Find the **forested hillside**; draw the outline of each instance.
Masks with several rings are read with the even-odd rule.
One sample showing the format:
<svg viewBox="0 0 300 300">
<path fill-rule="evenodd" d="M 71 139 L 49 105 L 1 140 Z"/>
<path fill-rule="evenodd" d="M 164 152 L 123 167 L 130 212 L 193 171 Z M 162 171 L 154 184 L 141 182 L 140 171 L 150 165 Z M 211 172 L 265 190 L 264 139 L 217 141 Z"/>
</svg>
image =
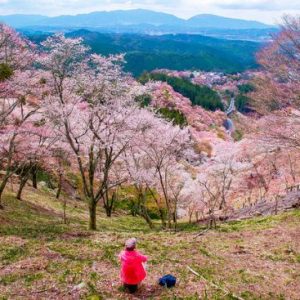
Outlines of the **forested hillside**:
<svg viewBox="0 0 300 300">
<path fill-rule="evenodd" d="M 150 71 L 163 68 L 180 70 L 193 69 L 197 69 L 209 71 L 238 72 L 257 67 L 255 60 L 255 53 L 262 45 L 258 43 L 243 41 L 234 41 L 218 39 L 197 35 L 169 35 L 155 36 L 128 34 L 106 34 L 84 30 L 79 30 L 67 34 L 67 36 L 75 38 L 82 37 L 86 45 L 91 48 L 92 52 L 105 55 L 112 54 L 126 53 L 125 58 L 127 62 L 125 66 L 125 70 L 130 72 L 137 76 L 146 71 Z M 35 42 L 40 42 L 45 39 L 47 35 L 42 33 L 31 34 L 28 37 Z"/>
<path fill-rule="evenodd" d="M 165 82 L 172 86 L 175 91 L 190 99 L 193 105 L 197 105 L 202 107 L 208 110 L 214 111 L 218 109 L 220 110 L 224 110 L 223 102 L 222 104 L 220 97 L 217 92 L 206 86 L 202 86 L 193 84 L 189 80 L 176 77 L 172 77 L 161 73 L 144 73 L 139 79 L 142 83 L 146 83 L 151 80 Z"/>
</svg>

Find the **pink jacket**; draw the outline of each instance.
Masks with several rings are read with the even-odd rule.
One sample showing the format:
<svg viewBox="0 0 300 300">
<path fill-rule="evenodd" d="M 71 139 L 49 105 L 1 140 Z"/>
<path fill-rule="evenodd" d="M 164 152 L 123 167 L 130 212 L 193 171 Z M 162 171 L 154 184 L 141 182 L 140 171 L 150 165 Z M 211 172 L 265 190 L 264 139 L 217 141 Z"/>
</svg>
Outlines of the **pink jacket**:
<svg viewBox="0 0 300 300">
<path fill-rule="evenodd" d="M 142 255 L 142 254 L 135 250 L 131 251 L 129 251 L 123 250 L 119 255 L 119 257 L 121 261 L 121 271 L 120 276 L 123 283 L 135 285 L 135 284 L 139 284 L 146 276 L 146 272 L 142 264 L 142 263 L 147 261 L 147 256 Z"/>
</svg>

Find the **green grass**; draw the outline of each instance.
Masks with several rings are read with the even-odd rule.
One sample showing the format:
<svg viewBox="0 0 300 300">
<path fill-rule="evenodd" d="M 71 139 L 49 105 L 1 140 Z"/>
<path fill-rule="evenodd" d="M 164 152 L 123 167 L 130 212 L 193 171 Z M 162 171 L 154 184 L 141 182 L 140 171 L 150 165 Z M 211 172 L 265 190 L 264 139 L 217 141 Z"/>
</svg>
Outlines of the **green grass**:
<svg viewBox="0 0 300 300">
<path fill-rule="evenodd" d="M 44 275 L 42 274 L 44 273 L 36 273 L 34 274 L 29 274 L 24 277 L 25 284 L 28 286 L 29 286 L 34 282 L 42 279 Z"/>
<path fill-rule="evenodd" d="M 204 247 L 200 247 L 199 249 L 200 253 L 207 257 L 212 257 L 213 255 Z"/>
<path fill-rule="evenodd" d="M 13 247 L 5 248 L 2 246 L 0 249 L 1 252 L 0 253 L 3 252 L 3 253 L 0 258 L 3 264 L 6 264 L 11 263 L 16 261 L 26 254 L 26 251 L 24 247 Z M 3 251 L 1 251 L 1 248 L 4 248 Z"/>
<path fill-rule="evenodd" d="M 216 273 L 216 271 L 214 267 L 210 266 L 201 267 L 197 266 L 193 266 L 193 269 L 202 276 L 206 279 L 212 281 L 214 280 L 214 276 Z"/>
<path fill-rule="evenodd" d="M 6 286 L 10 284 L 13 283 L 18 280 L 19 276 L 14 274 L 8 274 L 10 275 L 6 275 L 0 278 L 0 284 L 4 284 L 2 285 Z"/>
<path fill-rule="evenodd" d="M 155 230 L 150 230 L 143 219 L 118 212 L 111 218 L 106 217 L 100 206 L 97 219 L 98 231 L 92 232 L 87 231 L 87 220 L 86 203 L 69 200 L 67 206 L 67 213 L 71 223 L 64 225 L 61 217 L 62 209 L 59 201 L 46 192 L 27 189 L 24 195 L 25 201 L 18 201 L 10 191 L 4 195 L 5 210 L 0 212 L 0 299 L 13 299 L 12 293 L 23 292 L 25 298 L 31 298 L 37 290 L 41 298 L 63 298 L 65 291 L 70 292 L 74 286 L 84 283 L 84 287 L 76 297 L 83 299 L 127 299 L 127 295 L 120 289 L 118 253 L 122 250 L 125 239 L 133 236 L 137 238 L 139 250 L 149 256 L 149 274 L 145 285 L 141 287 L 138 297 L 148 299 L 234 299 L 232 292 L 246 299 L 292 299 L 300 296 L 298 292 L 292 289 L 286 290 L 286 283 L 293 287 L 299 279 L 300 250 L 294 235 L 300 227 L 300 216 L 299 209 L 275 216 L 263 217 L 240 221 L 219 224 L 217 230 L 210 230 L 202 236 L 196 236 L 205 227 L 184 222 L 178 223 L 178 233 L 172 233 L 159 230 L 161 224 L 157 221 Z M 178 279 L 178 286 L 170 290 L 160 288 L 157 284 L 157 279 L 164 274 L 173 273 Z M 210 286 L 207 282 L 213 282 L 229 290 L 227 295 Z M 52 286 L 58 290 L 55 295 L 39 292 Z M 187 270 L 188 265 L 204 278 L 200 278 Z"/>
</svg>

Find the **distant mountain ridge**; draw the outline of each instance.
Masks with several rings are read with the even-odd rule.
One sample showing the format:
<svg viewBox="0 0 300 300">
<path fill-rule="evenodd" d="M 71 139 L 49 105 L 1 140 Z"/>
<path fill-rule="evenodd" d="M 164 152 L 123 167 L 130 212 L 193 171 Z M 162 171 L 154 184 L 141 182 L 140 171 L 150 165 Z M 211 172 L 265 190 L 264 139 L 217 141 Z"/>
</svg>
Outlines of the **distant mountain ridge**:
<svg viewBox="0 0 300 300">
<path fill-rule="evenodd" d="M 272 26 L 256 21 L 252 21 L 240 19 L 230 18 L 224 17 L 208 14 L 203 14 L 192 17 L 188 21 L 187 19 L 187 24 L 192 27 L 206 28 L 231 29 L 264 29 L 272 27 Z"/>
<path fill-rule="evenodd" d="M 45 20 L 45 21 L 41 23 L 47 23 L 49 22 L 55 26 L 66 26 L 79 27 L 83 26 L 94 27 L 121 26 L 126 26 L 143 24 L 147 24 L 156 26 L 160 26 L 166 24 L 170 25 L 173 24 L 177 24 L 183 22 L 178 18 L 169 14 L 161 13 L 145 10 L 127 10 L 129 11 L 115 10 L 117 11 L 105 12 L 95 12 L 87 14 L 83 14 L 72 16 L 60 16 Z"/>
<path fill-rule="evenodd" d="M 137 26 L 141 26 L 149 30 L 156 30 L 154 29 L 164 30 L 164 26 L 167 27 L 167 30 L 180 31 L 180 32 L 204 28 L 227 29 L 263 29 L 274 28 L 274 26 L 268 25 L 260 22 L 237 19 L 227 18 L 219 16 L 206 14 L 197 15 L 187 20 L 175 16 L 170 14 L 148 10 L 138 9 L 133 10 L 121 10 L 94 12 L 86 14 L 72 15 L 63 15 L 55 17 L 50 17 L 39 15 L 14 15 L 0 16 L 0 21 L 17 28 L 34 27 L 45 26 L 59 28 L 103 28 L 115 30 L 118 28 Z"/>
<path fill-rule="evenodd" d="M 49 18 L 41 15 L 27 15 L 19 14 L 15 14 L 13 15 L 0 16 L 0 21 L 9 25 L 16 28 L 20 28 L 24 27 L 33 26 L 37 25 L 40 21 L 44 21 Z"/>
</svg>

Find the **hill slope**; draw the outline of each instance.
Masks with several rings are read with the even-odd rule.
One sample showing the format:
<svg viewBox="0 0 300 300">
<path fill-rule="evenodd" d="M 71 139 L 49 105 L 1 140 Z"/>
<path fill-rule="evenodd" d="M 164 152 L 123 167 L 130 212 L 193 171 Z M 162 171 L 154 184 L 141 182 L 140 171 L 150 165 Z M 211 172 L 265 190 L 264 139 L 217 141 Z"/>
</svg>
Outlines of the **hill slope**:
<svg viewBox="0 0 300 300">
<path fill-rule="evenodd" d="M 126 238 L 136 235 L 140 250 L 149 256 L 148 278 L 137 293 L 137 298 L 168 299 L 229 299 L 236 299 L 233 294 L 245 299 L 299 299 L 299 275 L 300 252 L 299 235 L 300 217 L 299 210 L 274 216 L 224 224 L 216 230 L 197 237 L 197 232 L 202 228 L 180 224 L 181 232 L 174 234 L 163 232 L 150 231 L 140 218 L 127 216 L 119 214 L 108 220 L 100 209 L 98 219 L 99 231 L 91 233 L 86 231 L 87 216 L 83 202 L 67 200 L 67 214 L 70 224 L 63 226 L 61 216 L 62 212 L 61 203 L 48 193 L 27 187 L 24 195 L 25 201 L 18 201 L 9 190 L 5 195 L 4 200 L 5 210 L 0 211 L 0 299 L 15 299 L 20 297 L 26 299 L 40 298 L 67 299 L 128 299 L 128 295 L 123 292 L 119 281 L 117 256 Z M 157 280 L 162 274 L 173 273 L 178 279 L 178 285 L 172 290 L 163 289 L 157 285 Z M 189 271 L 188 266 L 192 268 L 200 277 Z"/>
<path fill-rule="evenodd" d="M 126 70 L 133 72 L 134 75 L 138 75 L 145 71 L 149 71 L 162 68 L 179 70 L 194 69 L 200 69 L 210 71 L 237 72 L 256 67 L 255 54 L 260 46 L 258 43 L 239 41 L 230 41 L 212 38 L 196 35 L 165 35 L 161 36 L 131 35 L 105 35 L 100 33 L 84 31 L 78 31 L 69 34 L 69 36 L 79 37 L 83 37 L 84 41 L 96 52 L 105 54 L 116 53 L 126 53 L 127 66 L 125 66 Z"/>
<path fill-rule="evenodd" d="M 113 54 L 126 53 L 126 61 L 125 70 L 131 72 L 137 76 L 146 71 L 150 71 L 163 68 L 176 70 L 199 69 L 207 71 L 220 71 L 229 73 L 238 72 L 257 67 L 255 60 L 255 54 L 261 46 L 259 43 L 243 41 L 234 41 L 212 38 L 199 35 L 168 35 L 156 36 L 129 34 L 106 34 L 84 30 L 79 30 L 66 34 L 70 37 L 82 37 L 87 45 L 90 46 L 93 52 L 106 55 Z M 46 35 L 32 34 L 28 33 L 29 37 L 32 41 L 39 43 L 42 40 L 46 38 Z"/>
</svg>

